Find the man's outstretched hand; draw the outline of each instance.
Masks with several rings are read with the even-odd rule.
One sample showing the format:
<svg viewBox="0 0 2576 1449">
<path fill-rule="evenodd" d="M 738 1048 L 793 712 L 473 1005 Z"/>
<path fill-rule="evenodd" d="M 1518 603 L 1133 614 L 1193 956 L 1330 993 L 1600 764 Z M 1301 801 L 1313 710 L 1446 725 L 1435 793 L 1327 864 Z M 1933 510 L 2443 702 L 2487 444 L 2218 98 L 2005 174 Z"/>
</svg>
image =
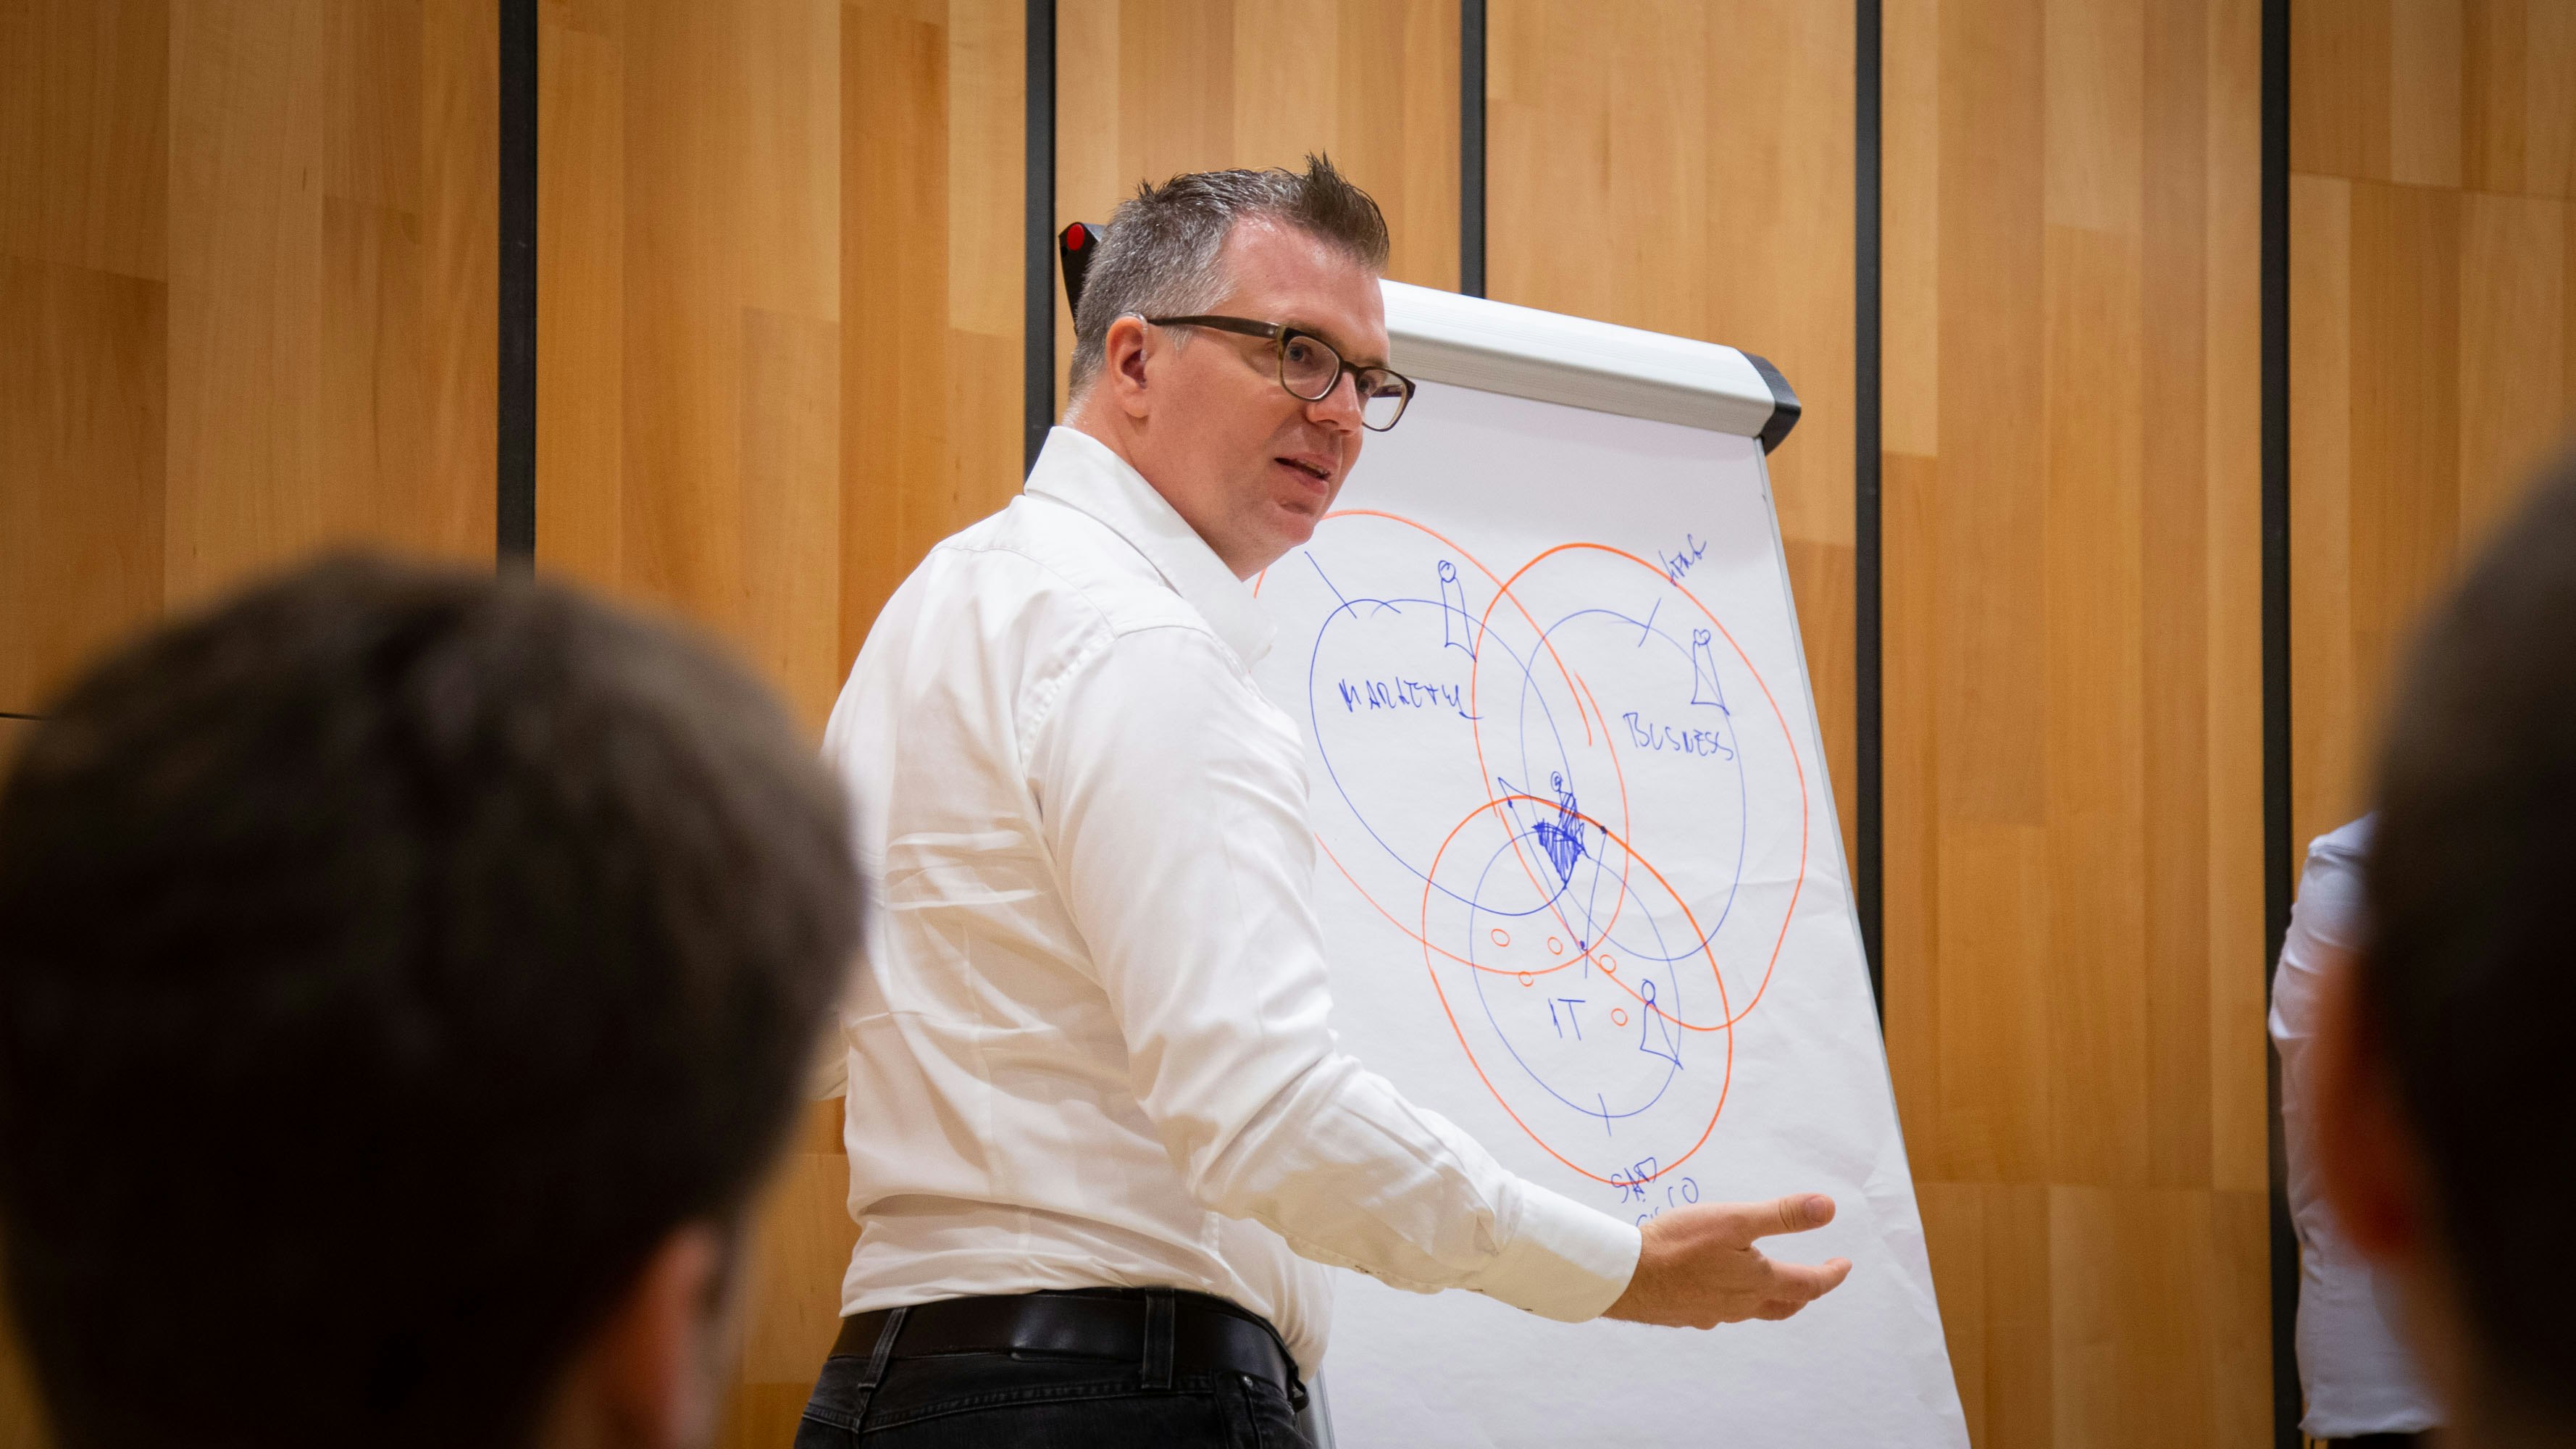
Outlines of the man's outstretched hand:
<svg viewBox="0 0 2576 1449">
<path fill-rule="evenodd" d="M 1669 1209 L 1643 1225 L 1640 1260 L 1626 1292 L 1606 1311 L 1605 1317 L 1663 1325 L 1703 1328 L 1748 1319 L 1784 1320 L 1841 1283 L 1851 1270 L 1850 1261 L 1838 1258 L 1813 1266 L 1773 1261 L 1753 1246 L 1760 1237 L 1811 1230 L 1830 1222 L 1836 1210 L 1831 1198 L 1806 1193 L 1761 1203 L 1706 1204 Z"/>
</svg>

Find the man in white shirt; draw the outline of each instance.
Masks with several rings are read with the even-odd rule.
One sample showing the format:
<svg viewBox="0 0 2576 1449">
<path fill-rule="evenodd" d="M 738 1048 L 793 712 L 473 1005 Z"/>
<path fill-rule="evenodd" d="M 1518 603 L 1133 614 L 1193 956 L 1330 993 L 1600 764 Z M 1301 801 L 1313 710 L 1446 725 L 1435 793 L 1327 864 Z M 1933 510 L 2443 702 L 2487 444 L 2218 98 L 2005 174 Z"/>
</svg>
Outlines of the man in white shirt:
<svg viewBox="0 0 2576 1449">
<path fill-rule="evenodd" d="M 1606 1315 L 1681 1326 L 1787 1316 L 1843 1279 L 1849 1264 L 1775 1264 L 1753 1240 L 1831 1220 L 1821 1195 L 1669 1212 L 1640 1230 L 1512 1175 L 1474 1142 L 1336 1049 L 1318 924 L 1301 738 L 1250 677 L 1271 633 L 1245 581 L 1312 534 L 1372 429 L 1394 425 L 1412 385 L 1390 371 L 1378 281 L 1389 243 L 1376 204 L 1318 159 L 1304 172 L 1203 172 L 1144 190 L 1115 214 L 1079 304 L 1071 406 L 1012 506 L 937 547 L 881 612 L 829 724 L 825 752 L 855 790 L 861 866 L 878 891 L 865 976 L 846 1010 L 851 1208 L 864 1227 L 843 1287 L 844 1330 L 800 1427 L 799 1447 L 1300 1443 L 1293 1414 L 1326 1348 L 1331 1263 L 1421 1291 L 1464 1287 L 1563 1321 Z"/>
<path fill-rule="evenodd" d="M 2363 943 L 2363 866 L 2374 819 L 2368 815 L 2314 839 L 2309 848 L 2295 907 L 2276 970 L 2269 1030 L 2281 1057 L 2282 1114 L 2288 1163 L 2288 1196 L 2300 1246 L 2296 1346 L 2304 1404 L 2303 1430 L 2314 1438 L 2391 1448 L 2440 1422 L 2440 1415 L 2397 1329 L 2396 1287 L 2351 1243 L 2325 1199 L 2314 1128 L 2316 1086 L 2313 1051 L 2326 982 L 2350 968 Z"/>
</svg>

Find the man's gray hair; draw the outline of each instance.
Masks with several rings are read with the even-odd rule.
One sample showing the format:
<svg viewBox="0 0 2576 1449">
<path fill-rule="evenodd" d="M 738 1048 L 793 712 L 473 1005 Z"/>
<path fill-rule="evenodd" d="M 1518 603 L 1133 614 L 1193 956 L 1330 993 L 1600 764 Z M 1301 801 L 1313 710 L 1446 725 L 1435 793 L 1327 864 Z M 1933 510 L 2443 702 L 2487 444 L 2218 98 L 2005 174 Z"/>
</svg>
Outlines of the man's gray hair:
<svg viewBox="0 0 2576 1449">
<path fill-rule="evenodd" d="M 1367 193 L 1343 177 L 1325 156 L 1309 155 L 1303 174 L 1280 169 L 1211 171 L 1175 176 L 1158 187 L 1148 183 L 1115 210 L 1087 272 L 1075 318 L 1076 345 L 1071 366 L 1070 393 L 1079 400 L 1104 365 L 1106 330 L 1121 315 L 1166 316 L 1199 313 L 1216 304 L 1229 287 L 1220 262 L 1222 245 L 1237 221 L 1258 216 L 1293 226 L 1332 245 L 1373 272 L 1382 272 L 1389 256 L 1389 235 L 1381 209 Z"/>
</svg>

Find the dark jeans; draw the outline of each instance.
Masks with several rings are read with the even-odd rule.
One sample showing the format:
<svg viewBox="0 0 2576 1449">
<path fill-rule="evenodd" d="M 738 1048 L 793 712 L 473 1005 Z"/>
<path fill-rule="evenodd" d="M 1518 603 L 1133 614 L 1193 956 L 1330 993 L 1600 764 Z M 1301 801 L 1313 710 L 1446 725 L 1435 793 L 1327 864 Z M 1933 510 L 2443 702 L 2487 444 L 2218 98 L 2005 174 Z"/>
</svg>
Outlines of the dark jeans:
<svg viewBox="0 0 2576 1449">
<path fill-rule="evenodd" d="M 801 1423 L 793 1449 L 947 1449 L 951 1446 L 1008 1449 L 1127 1449 L 1144 1445 L 1206 1446 L 1210 1449 L 1310 1449 L 1283 1390 L 1264 1379 L 1233 1373 L 1173 1374 L 1169 1388 L 1146 1389 L 1138 1362 L 1047 1356 L 977 1353 L 893 1359 L 872 1394 L 864 1388 L 870 1360 L 859 1356 L 827 1359 Z"/>
</svg>

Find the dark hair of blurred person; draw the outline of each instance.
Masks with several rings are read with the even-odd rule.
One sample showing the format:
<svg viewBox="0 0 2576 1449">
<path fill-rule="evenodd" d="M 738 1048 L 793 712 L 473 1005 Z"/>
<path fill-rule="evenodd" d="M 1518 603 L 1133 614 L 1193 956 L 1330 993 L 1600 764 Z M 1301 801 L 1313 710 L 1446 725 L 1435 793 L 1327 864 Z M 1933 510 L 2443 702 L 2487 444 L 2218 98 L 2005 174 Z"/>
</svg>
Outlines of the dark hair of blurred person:
<svg viewBox="0 0 2576 1449">
<path fill-rule="evenodd" d="M 2452 1447 L 2576 1440 L 2576 1270 L 2567 1253 L 2576 1157 L 2576 1076 L 2567 1037 L 2576 1013 L 2576 942 L 2568 928 L 2572 828 L 2576 830 L 2576 471 L 2562 463 L 2497 535 L 2417 639 L 2387 722 L 2377 785 L 2381 816 L 2366 868 L 2369 935 L 2355 972 L 2346 974 L 2328 1040 L 2321 1143 L 2330 1200 L 2358 1246 L 2396 1274 L 2410 1336 L 2447 1411 Z"/>
<path fill-rule="evenodd" d="M 0 798 L 0 1217 L 10 1302 L 60 1449 L 154 1446 L 675 1445 L 713 1429 L 729 1261 L 746 1202 L 783 1139 L 859 927 L 842 797 L 763 689 L 696 643 L 553 586 L 347 558 L 307 568 L 140 639 L 70 686 L 26 742 Z"/>
</svg>

